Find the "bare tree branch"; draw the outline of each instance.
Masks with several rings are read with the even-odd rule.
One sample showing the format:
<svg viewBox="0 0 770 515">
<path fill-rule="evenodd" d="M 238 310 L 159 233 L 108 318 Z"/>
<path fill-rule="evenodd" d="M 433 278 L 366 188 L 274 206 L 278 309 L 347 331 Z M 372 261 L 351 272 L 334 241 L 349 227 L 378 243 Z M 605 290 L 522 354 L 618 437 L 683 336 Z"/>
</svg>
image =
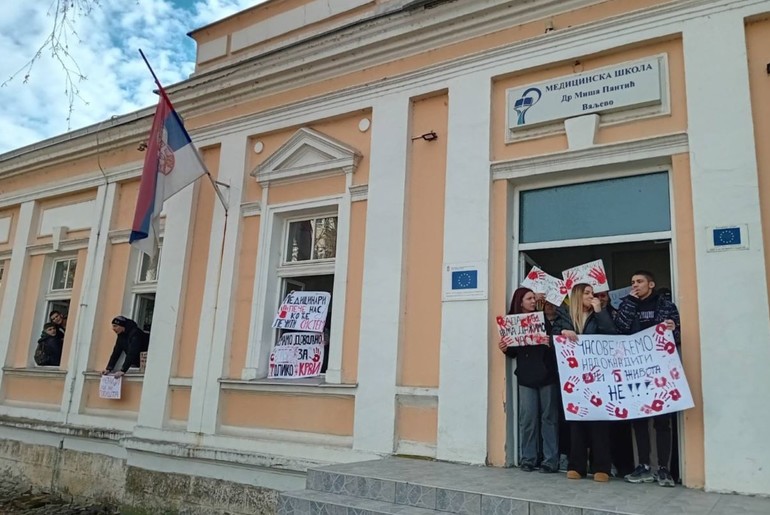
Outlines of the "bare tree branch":
<svg viewBox="0 0 770 515">
<path fill-rule="evenodd" d="M 53 17 L 52 28 L 33 56 L 27 62 L 0 85 L 0 88 L 21 77 L 24 84 L 28 83 L 35 65 L 43 56 L 45 52 L 50 52 L 51 58 L 61 66 L 65 76 L 65 92 L 69 105 L 67 119 L 69 130 L 71 117 L 76 99 L 81 100 L 85 105 L 89 104 L 80 96 L 78 84 L 82 81 L 87 79 L 86 75 L 82 72 L 70 51 L 70 38 L 74 39 L 77 44 L 81 41 L 75 26 L 75 19 L 87 16 L 96 8 L 100 6 L 100 0 L 52 0 L 47 15 Z"/>
</svg>

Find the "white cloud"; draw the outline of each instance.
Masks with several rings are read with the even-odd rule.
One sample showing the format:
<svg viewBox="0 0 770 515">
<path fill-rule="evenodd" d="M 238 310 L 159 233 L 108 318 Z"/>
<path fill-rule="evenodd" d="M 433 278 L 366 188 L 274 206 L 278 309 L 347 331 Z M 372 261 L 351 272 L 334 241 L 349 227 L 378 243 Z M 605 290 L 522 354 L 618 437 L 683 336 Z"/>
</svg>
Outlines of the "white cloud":
<svg viewBox="0 0 770 515">
<path fill-rule="evenodd" d="M 194 28 L 204 25 L 261 2 L 252 0 L 101 0 L 100 5 L 87 16 L 76 18 L 73 26 L 80 40 L 70 35 L 68 49 L 86 79 L 77 83 L 80 98 L 75 100 L 70 117 L 65 73 L 61 65 L 45 50 L 33 68 L 26 83 L 22 74 L 0 89 L 0 153 L 66 132 L 68 128 L 75 129 L 92 124 L 154 104 L 153 81 L 138 53 L 138 49 L 142 48 L 163 84 L 171 84 L 185 79 L 193 71 L 195 44 L 185 34 Z M 0 82 L 8 78 L 30 59 L 51 30 L 53 19 L 47 12 L 48 2 L 6 2 L 0 22 L 0 55 L 5 56 L 0 63 Z"/>
</svg>

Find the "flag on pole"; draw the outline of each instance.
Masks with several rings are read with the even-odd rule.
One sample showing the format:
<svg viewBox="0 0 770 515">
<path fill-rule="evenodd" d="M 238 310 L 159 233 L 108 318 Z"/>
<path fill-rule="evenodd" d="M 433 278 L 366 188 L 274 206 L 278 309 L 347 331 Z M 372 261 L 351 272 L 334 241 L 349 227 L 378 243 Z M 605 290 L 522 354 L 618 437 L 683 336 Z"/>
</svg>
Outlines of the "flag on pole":
<svg viewBox="0 0 770 515">
<path fill-rule="evenodd" d="M 149 137 L 131 234 L 129 240 L 131 245 L 153 257 L 156 251 L 158 241 L 158 224 L 164 201 L 208 172 L 200 156 L 182 122 L 162 87 L 158 84 L 160 96 Z"/>
</svg>

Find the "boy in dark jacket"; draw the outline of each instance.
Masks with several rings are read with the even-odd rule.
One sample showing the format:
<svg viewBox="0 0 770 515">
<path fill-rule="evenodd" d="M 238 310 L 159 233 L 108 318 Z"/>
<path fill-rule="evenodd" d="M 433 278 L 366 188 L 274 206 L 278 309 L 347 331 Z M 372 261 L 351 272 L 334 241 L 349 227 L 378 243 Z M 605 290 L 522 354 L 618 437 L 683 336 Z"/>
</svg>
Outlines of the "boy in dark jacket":
<svg viewBox="0 0 770 515">
<path fill-rule="evenodd" d="M 35 363 L 39 366 L 60 366 L 63 344 L 63 337 L 56 324 L 52 323 L 46 323 L 42 334 L 38 342 L 34 357 Z"/>
<path fill-rule="evenodd" d="M 625 297 L 615 315 L 615 325 L 621 334 L 633 334 L 657 325 L 663 323 L 673 332 L 676 344 L 680 344 L 680 320 L 677 307 L 669 298 L 655 291 L 655 280 L 653 274 L 647 271 L 639 271 L 633 274 L 631 282 L 632 290 L 629 296 Z M 655 430 L 659 469 L 657 473 L 657 480 L 660 486 L 673 487 L 675 483 L 668 469 L 671 454 L 672 436 L 672 413 L 652 417 Z M 656 480 L 650 468 L 650 457 L 649 418 L 635 419 L 632 423 L 638 450 L 639 462 L 634 472 L 625 476 L 626 481 L 632 483 L 650 483 Z"/>
<path fill-rule="evenodd" d="M 126 355 L 120 370 L 114 373 L 117 378 L 125 374 L 131 366 L 140 367 L 140 356 L 141 352 L 146 352 L 148 347 L 148 335 L 141 330 L 134 321 L 122 316 L 117 316 L 112 321 L 112 329 L 117 335 L 116 341 L 112 354 L 106 367 L 102 374 L 105 375 L 112 373 L 115 366 L 122 353 Z"/>
</svg>

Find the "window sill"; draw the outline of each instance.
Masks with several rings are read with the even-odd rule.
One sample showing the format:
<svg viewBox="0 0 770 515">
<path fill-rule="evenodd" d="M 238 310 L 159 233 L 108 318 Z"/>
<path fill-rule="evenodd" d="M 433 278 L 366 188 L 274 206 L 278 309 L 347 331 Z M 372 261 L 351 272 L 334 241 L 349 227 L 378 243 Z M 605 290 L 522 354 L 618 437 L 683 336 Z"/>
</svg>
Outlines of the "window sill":
<svg viewBox="0 0 770 515">
<path fill-rule="evenodd" d="M 3 367 L 3 373 L 8 376 L 25 377 L 45 377 L 64 378 L 69 371 L 61 369 L 58 367 L 33 367 L 23 368 Z"/>
<path fill-rule="evenodd" d="M 138 370 L 134 370 L 136 371 L 129 370 L 123 377 L 125 381 L 130 382 L 143 382 L 144 377 L 145 373 Z M 102 373 L 99 371 L 86 371 L 82 373 L 86 378 L 92 380 L 101 377 Z"/>
<path fill-rule="evenodd" d="M 270 379 L 264 378 L 252 380 L 230 379 L 219 379 L 222 390 L 240 390 L 298 394 L 327 395 L 337 395 L 354 396 L 357 389 L 357 384 L 334 384 L 326 383 L 324 377 L 308 378 L 291 380 L 281 379 Z"/>
</svg>

